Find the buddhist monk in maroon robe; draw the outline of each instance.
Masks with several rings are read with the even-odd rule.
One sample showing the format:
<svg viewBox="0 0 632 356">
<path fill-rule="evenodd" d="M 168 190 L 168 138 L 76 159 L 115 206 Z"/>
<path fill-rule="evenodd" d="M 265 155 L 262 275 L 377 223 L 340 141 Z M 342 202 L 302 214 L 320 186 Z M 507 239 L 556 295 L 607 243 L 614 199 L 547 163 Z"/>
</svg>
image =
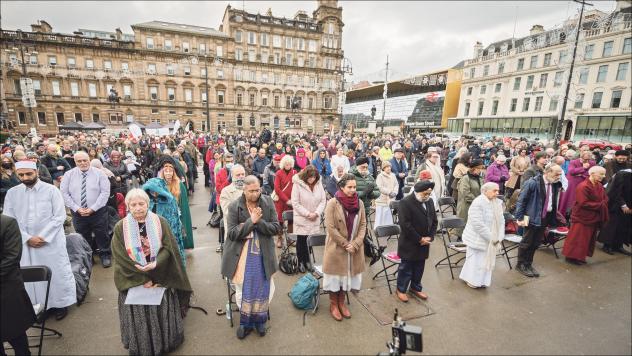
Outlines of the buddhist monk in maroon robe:
<svg viewBox="0 0 632 356">
<path fill-rule="evenodd" d="M 600 228 L 608 219 L 608 198 L 601 182 L 605 176 L 605 168 L 598 166 L 592 166 L 589 171 L 589 177 L 579 184 L 576 189 L 575 202 L 571 211 L 571 226 L 563 247 L 562 254 L 566 256 L 566 261 L 573 264 L 584 264 L 587 256 L 592 256 L 594 251 L 596 234 Z"/>
</svg>

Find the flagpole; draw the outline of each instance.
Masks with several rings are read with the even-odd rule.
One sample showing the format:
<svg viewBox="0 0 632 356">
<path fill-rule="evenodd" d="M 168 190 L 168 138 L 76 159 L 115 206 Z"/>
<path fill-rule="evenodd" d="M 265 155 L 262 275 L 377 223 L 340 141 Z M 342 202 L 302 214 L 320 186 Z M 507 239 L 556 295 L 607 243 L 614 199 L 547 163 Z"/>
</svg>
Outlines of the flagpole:
<svg viewBox="0 0 632 356">
<path fill-rule="evenodd" d="M 386 70 L 385 75 L 384 89 L 383 96 L 383 103 L 382 122 L 381 133 L 383 134 L 384 132 L 385 118 L 386 102 L 388 89 L 388 73 L 389 59 L 387 54 Z"/>
</svg>

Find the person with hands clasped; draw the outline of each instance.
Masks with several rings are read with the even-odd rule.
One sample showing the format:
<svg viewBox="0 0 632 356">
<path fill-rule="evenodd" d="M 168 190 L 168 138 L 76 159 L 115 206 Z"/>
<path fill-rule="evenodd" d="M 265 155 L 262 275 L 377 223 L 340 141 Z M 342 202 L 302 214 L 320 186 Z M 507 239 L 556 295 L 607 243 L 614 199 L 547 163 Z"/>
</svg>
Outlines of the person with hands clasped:
<svg viewBox="0 0 632 356">
<path fill-rule="evenodd" d="M 113 264 L 115 285 L 119 293 L 118 304 L 122 341 L 125 348 L 129 350 L 129 354 L 161 354 L 173 351 L 184 341 L 184 330 L 183 319 L 187 312 L 192 291 L 189 280 L 181 260 L 177 244 L 167 220 L 149 210 L 149 196 L 141 189 L 132 189 L 127 193 L 125 201 L 129 211 L 128 215 L 116 224 L 112 241 Z M 140 286 L 147 288 L 166 287 L 159 305 L 147 305 L 125 304 L 129 289 Z"/>
<path fill-rule="evenodd" d="M 376 183 L 381 194 L 379 198 L 375 202 L 376 207 L 375 214 L 375 220 L 374 227 L 385 225 L 393 224 L 393 218 L 389 203 L 396 198 L 399 190 L 399 184 L 396 177 L 391 170 L 391 161 L 386 161 L 382 163 L 382 171 L 377 176 Z"/>
</svg>

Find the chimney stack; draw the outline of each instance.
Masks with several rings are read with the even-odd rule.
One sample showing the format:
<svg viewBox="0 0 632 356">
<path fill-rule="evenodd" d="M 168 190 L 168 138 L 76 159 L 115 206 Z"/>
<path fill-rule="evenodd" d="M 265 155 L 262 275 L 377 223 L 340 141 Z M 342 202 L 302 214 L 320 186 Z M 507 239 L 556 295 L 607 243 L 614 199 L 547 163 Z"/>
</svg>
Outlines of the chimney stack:
<svg viewBox="0 0 632 356">
<path fill-rule="evenodd" d="M 477 41 L 473 48 L 473 57 L 474 59 L 478 58 L 482 55 L 483 51 L 483 46 L 481 42 L 479 41 Z"/>
<path fill-rule="evenodd" d="M 539 34 L 544 32 L 544 27 L 541 25 L 537 25 L 537 24 L 533 26 L 530 31 L 530 35 L 534 35 Z"/>
</svg>

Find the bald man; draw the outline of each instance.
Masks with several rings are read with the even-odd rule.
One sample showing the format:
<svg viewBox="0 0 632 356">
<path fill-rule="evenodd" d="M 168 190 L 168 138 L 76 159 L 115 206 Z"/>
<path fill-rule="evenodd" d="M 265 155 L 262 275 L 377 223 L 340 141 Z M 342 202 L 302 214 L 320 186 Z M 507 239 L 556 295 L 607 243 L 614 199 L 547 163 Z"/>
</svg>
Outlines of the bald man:
<svg viewBox="0 0 632 356">
<path fill-rule="evenodd" d="M 111 267 L 110 238 L 107 232 L 108 224 L 108 214 L 105 207 L 110 195 L 110 182 L 106 175 L 99 169 L 91 167 L 88 154 L 79 150 L 74 156 L 76 167 L 64 174 L 61 184 L 61 191 L 66 206 L 72 211 L 74 229 L 82 235 L 99 255 L 103 268 Z"/>
<path fill-rule="evenodd" d="M 72 169 L 70 165 L 65 159 L 60 156 L 59 151 L 57 145 L 53 144 L 49 144 L 46 149 L 46 153 L 41 159 L 41 163 L 48 169 L 53 181 L 55 186 L 59 187 L 60 181 L 63 175 L 68 171 Z"/>
<path fill-rule="evenodd" d="M 600 227 L 607 221 L 609 216 L 608 207 L 608 198 L 601 182 L 604 179 L 606 172 L 605 168 L 598 166 L 594 166 L 589 169 L 589 176 L 577 186 L 575 203 L 571 211 L 571 227 L 563 247 L 562 254 L 566 256 L 566 262 L 578 265 L 586 264 L 586 256 L 592 257 L 595 245 L 596 235 Z"/>
</svg>

